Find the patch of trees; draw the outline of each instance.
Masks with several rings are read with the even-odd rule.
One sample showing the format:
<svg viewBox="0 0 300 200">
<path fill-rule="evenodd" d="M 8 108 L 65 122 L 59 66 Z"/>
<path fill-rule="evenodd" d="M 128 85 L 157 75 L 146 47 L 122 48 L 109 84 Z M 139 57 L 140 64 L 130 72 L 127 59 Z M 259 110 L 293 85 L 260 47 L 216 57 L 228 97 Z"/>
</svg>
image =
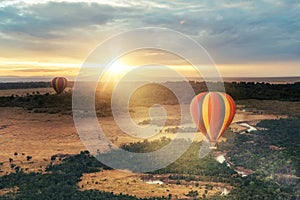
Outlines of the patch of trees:
<svg viewBox="0 0 300 200">
<path fill-rule="evenodd" d="M 300 142 L 300 118 L 288 118 L 290 119 L 272 120 L 267 120 L 260 122 L 257 126 L 265 128 L 262 130 L 245 135 L 240 135 L 238 134 L 230 135 L 234 138 L 229 142 L 223 144 L 223 150 L 229 150 L 228 156 L 231 158 L 231 161 L 238 165 L 255 170 L 255 171 L 260 170 L 267 176 L 275 173 L 295 171 L 295 175 L 300 176 L 300 157 L 299 159 L 300 150 L 299 146 Z M 287 169 L 291 167 L 291 171 Z M 240 144 L 237 147 L 236 144 Z"/>
<path fill-rule="evenodd" d="M 217 162 L 212 154 L 202 159 L 199 158 L 199 151 L 201 146 L 201 142 L 194 142 L 188 149 L 180 158 L 170 165 L 164 168 L 150 173 L 151 174 L 175 174 L 170 177 L 174 180 L 179 177 L 183 180 L 190 181 L 195 180 L 199 180 L 199 175 L 201 180 L 215 181 L 225 182 L 229 182 L 229 178 L 236 173 L 225 165 Z M 168 144 L 171 140 L 167 138 L 163 137 L 159 140 L 150 141 L 146 140 L 142 142 L 135 143 L 131 143 L 126 145 L 122 145 L 122 148 L 125 150 L 138 153 L 152 152 L 161 148 Z M 178 148 L 185 143 L 190 141 L 178 139 L 171 142 L 177 142 L 176 148 Z"/>
<path fill-rule="evenodd" d="M 10 96 L 0 97 L 0 107 L 21 107 L 31 112 L 38 113 L 43 113 L 54 114 L 58 113 L 65 114 L 72 114 L 72 92 L 68 92 L 59 95 L 46 93 L 47 94 L 39 94 L 31 95 L 33 94 L 28 94 L 24 96 L 12 95 Z M 96 103 L 96 111 L 98 116 L 111 116 L 111 110 L 110 105 L 105 102 L 100 101 Z"/>
<path fill-rule="evenodd" d="M 241 200 L 239 199 L 248 200 L 258 199 L 267 200 L 296 200 L 297 198 L 296 194 L 295 194 L 291 188 L 278 185 L 279 184 L 273 181 L 261 180 L 256 176 L 250 176 L 248 177 L 243 179 L 243 184 L 242 184 L 231 191 L 229 195 L 225 196 L 216 196 L 208 199 L 211 200 Z"/>
<path fill-rule="evenodd" d="M 17 89 L 22 89 L 39 88 L 44 88 L 51 87 L 51 83 L 49 82 L 9 82 L 7 83 L 0 83 L 0 90 L 4 90 Z"/>
<path fill-rule="evenodd" d="M 170 178 L 174 180 L 179 179 L 177 180 L 194 181 L 212 181 L 228 183 L 232 182 L 231 177 L 237 173 L 225 165 L 227 164 L 221 164 L 216 161 L 212 153 L 204 158 L 199 158 L 199 152 L 201 145 L 200 141 L 192 144 L 186 152 L 177 160 L 173 163 L 166 167 L 151 173 L 156 174 L 171 174 Z"/>
<path fill-rule="evenodd" d="M 226 92 L 232 96 L 236 100 L 250 99 L 269 100 L 283 100 L 296 101 L 300 101 L 300 82 L 292 84 L 276 84 L 251 82 L 234 82 L 230 83 L 226 81 L 224 84 Z M 205 82 L 190 82 L 196 93 L 199 93 L 207 90 L 205 87 Z M 218 92 L 222 87 L 222 83 L 207 83 Z"/>
<path fill-rule="evenodd" d="M 66 93 L 59 95 L 52 95 L 48 93 L 47 93 L 43 95 L 37 94 L 39 95 L 33 95 L 29 94 L 25 96 L 20 96 L 14 95 L 7 97 L 0 97 L 0 106 L 5 107 L 22 107 L 30 111 L 32 111 L 38 113 L 47 113 L 51 114 L 58 113 L 71 113 L 72 107 L 72 94 L 70 93 Z"/>
<path fill-rule="evenodd" d="M 189 83 L 185 82 L 167 82 L 162 84 L 162 86 L 158 86 L 157 84 L 149 84 L 140 89 L 140 90 L 136 95 L 136 99 L 135 103 L 138 105 L 146 105 L 150 104 L 154 102 L 159 102 L 165 104 L 177 104 L 178 102 L 176 98 L 171 94 L 170 90 L 165 88 L 170 88 L 174 93 L 178 95 L 181 100 L 185 103 L 189 103 L 194 96 L 194 95 L 189 93 L 185 88 L 189 86 L 187 84 L 191 85 L 196 95 L 202 92 L 207 92 L 209 87 L 213 91 L 223 91 L 224 87 L 226 92 L 232 96 L 236 100 L 252 99 L 265 100 L 273 100 L 296 101 L 300 101 L 300 82 L 292 84 L 276 84 L 252 82 L 224 82 L 226 83 L 210 82 L 207 83 L 203 82 L 198 82 L 190 81 Z"/>
<path fill-rule="evenodd" d="M 135 143 L 125 144 L 121 145 L 121 148 L 127 151 L 133 152 L 140 153 L 152 152 L 157 150 L 165 146 L 171 142 L 171 139 L 164 137 L 163 137 L 159 140 L 155 140 L 150 142 L 147 140 L 142 141 L 144 142 L 139 142 Z"/>
<path fill-rule="evenodd" d="M 49 165 L 47 168 L 47 173 L 30 173 L 28 174 L 21 172 L 14 173 L 0 177 L 0 189 L 7 188 L 18 187 L 18 193 L 9 193 L 3 196 L 0 196 L 0 200 L 5 199 L 29 200 L 36 199 L 51 200 L 56 199 L 67 200 L 71 199 L 78 200 L 91 200 L 95 199 L 112 200 L 138 200 L 139 198 L 133 196 L 121 194 L 115 194 L 107 192 L 103 192 L 94 190 L 80 191 L 79 189 L 78 182 L 81 181 L 81 176 L 85 173 L 90 173 L 97 172 L 103 169 L 109 170 L 110 168 L 102 164 L 90 155 L 88 151 L 85 151 L 75 156 L 67 158 L 58 165 Z M 165 198 L 150 198 L 147 200 L 162 199 L 167 199 Z"/>
<path fill-rule="evenodd" d="M 299 198 L 300 194 L 299 188 L 300 186 L 299 178 L 300 174 L 300 161 L 299 157 L 300 151 L 299 145 L 300 141 L 300 136 L 299 132 L 300 128 L 300 118 L 288 118 L 290 119 L 270 120 L 266 120 L 259 123 L 258 126 L 265 129 L 249 134 L 242 135 L 231 133 L 233 134 L 228 134 L 227 142 L 221 144 L 219 150 L 226 151 L 231 162 L 238 166 L 254 170 L 254 174 L 246 178 L 243 178 L 242 184 L 229 195 L 236 197 L 232 199 L 254 199 L 258 198 L 265 199 L 295 199 Z"/>
<path fill-rule="evenodd" d="M 194 198 L 198 196 L 199 196 L 198 190 L 197 192 L 196 190 L 194 191 L 192 190 L 188 192 L 189 193 L 185 195 L 188 197 L 190 197 Z"/>
<path fill-rule="evenodd" d="M 47 88 L 52 87 L 50 80 L 49 82 L 14 82 L 0 83 L 0 90 L 20 89 L 24 89 L 39 88 Z M 73 87 L 74 82 L 68 82 L 68 86 L 71 87 Z"/>
</svg>

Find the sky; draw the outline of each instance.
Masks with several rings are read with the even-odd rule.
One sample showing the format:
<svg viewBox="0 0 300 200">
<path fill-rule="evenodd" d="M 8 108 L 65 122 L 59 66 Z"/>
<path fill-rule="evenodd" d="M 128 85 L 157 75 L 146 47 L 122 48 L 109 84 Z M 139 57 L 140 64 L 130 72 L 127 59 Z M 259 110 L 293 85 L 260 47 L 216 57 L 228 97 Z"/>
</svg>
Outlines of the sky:
<svg viewBox="0 0 300 200">
<path fill-rule="evenodd" d="M 0 0 L 0 80 L 21 80 L 25 78 L 35 80 L 63 75 L 73 79 L 76 75 L 81 65 L 93 49 L 110 37 L 119 33 L 137 28 L 148 27 L 157 27 L 166 28 L 178 31 L 192 38 L 206 49 L 214 61 L 223 77 L 245 77 L 300 76 L 300 0 L 294 0 L 220 0 L 216 1 L 206 0 L 191 0 L 187 1 L 171 0 L 159 0 L 155 1 L 145 0 L 64 0 L 51 1 L 47 0 L 29 0 L 25 1 L 13 0 Z M 156 53 L 153 58 L 153 53 L 144 53 L 134 59 L 124 58 L 126 65 L 137 64 L 132 61 L 137 60 L 142 64 L 144 60 L 154 59 L 159 60 L 163 59 L 174 65 L 180 65 L 180 58 L 164 55 L 160 58 Z M 193 75 L 189 68 L 182 65 L 180 69 L 187 72 L 188 77 Z"/>
</svg>

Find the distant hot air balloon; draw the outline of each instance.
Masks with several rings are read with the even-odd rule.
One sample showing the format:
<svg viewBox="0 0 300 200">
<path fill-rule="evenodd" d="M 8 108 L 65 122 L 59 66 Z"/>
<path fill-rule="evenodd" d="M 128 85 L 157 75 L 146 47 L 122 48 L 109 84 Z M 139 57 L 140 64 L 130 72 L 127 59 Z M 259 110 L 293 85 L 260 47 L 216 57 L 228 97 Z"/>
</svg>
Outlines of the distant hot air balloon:
<svg viewBox="0 0 300 200">
<path fill-rule="evenodd" d="M 224 133 L 231 123 L 235 115 L 236 106 L 234 101 L 231 96 L 227 94 L 218 92 L 207 92 L 197 95 L 192 101 L 190 107 L 191 114 L 194 121 L 199 129 L 212 145 L 215 146 L 215 145 L 219 139 Z"/>
<path fill-rule="evenodd" d="M 68 83 L 67 79 L 63 77 L 55 77 L 52 81 L 52 86 L 54 90 L 55 90 L 57 94 L 61 94 L 64 90 L 66 87 Z"/>
</svg>

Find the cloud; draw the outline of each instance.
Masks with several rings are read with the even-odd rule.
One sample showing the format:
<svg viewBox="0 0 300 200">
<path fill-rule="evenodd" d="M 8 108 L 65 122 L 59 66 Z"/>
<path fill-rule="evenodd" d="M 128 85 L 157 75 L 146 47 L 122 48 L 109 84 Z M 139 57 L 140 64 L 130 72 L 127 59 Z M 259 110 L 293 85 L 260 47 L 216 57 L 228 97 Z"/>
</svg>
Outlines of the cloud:
<svg viewBox="0 0 300 200">
<path fill-rule="evenodd" d="M 160 0 L 154 2 L 149 0 L 137 1 L 130 0 L 106 1 L 81 1 L 75 0 L 55 1 L 29 1 L 23 2 L 14 0 L 0 2 L 0 51 L 4 52 L 2 56 L 11 57 L 32 54 L 42 54 L 46 56 L 84 59 L 90 51 L 99 43 L 113 34 L 139 27 L 150 26 L 164 27 L 177 30 L 195 39 L 206 48 L 217 63 L 242 63 L 284 60 L 300 61 L 300 3 L 296 0 L 283 1 L 279 0 L 242 1 L 238 0 L 231 0 L 213 1 L 205 0 L 200 2 L 196 0 L 186 1 L 176 0 L 172 1 Z"/>
<path fill-rule="evenodd" d="M 83 29 L 87 27 L 104 25 L 114 20 L 116 13 L 119 13 L 120 8 L 107 5 L 101 5 L 94 3 L 89 4 L 83 3 L 71 3 L 63 2 L 59 3 L 53 2 L 49 2 L 44 4 L 36 4 L 32 5 L 15 7 L 16 6 L 8 6 L 0 10 L 0 16 L 3 22 L 1 24 L 0 30 L 5 33 L 24 34 L 36 37 L 49 39 L 63 36 L 73 30 L 79 29 Z M 130 12 L 131 8 L 122 8 L 123 11 Z"/>
</svg>

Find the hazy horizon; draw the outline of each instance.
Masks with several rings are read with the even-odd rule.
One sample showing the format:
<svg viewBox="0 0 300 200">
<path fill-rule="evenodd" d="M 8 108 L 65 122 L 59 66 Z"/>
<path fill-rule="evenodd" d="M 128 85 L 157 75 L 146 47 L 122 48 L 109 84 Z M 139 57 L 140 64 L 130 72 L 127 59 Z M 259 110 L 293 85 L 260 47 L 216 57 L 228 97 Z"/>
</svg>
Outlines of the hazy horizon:
<svg viewBox="0 0 300 200">
<path fill-rule="evenodd" d="M 279 83 L 293 83 L 300 82 L 300 76 L 292 76 L 272 77 L 252 77 L 248 76 L 250 77 L 222 77 L 223 81 L 226 82 L 260 82 Z M 1 77 L 0 75 L 0 83 L 27 82 L 47 82 L 51 81 L 53 77 Z M 162 77 L 157 79 L 157 81 L 161 82 L 174 81 L 179 81 L 178 79 L 170 77 Z M 204 81 L 204 79 L 203 78 L 195 77 L 186 77 L 187 80 L 192 81 Z M 69 81 L 75 81 L 75 77 L 67 77 Z M 208 81 L 213 81 L 218 78 L 211 77 L 206 79 L 210 80 Z M 131 80 L 134 81 L 141 81 L 139 80 Z"/>
</svg>

